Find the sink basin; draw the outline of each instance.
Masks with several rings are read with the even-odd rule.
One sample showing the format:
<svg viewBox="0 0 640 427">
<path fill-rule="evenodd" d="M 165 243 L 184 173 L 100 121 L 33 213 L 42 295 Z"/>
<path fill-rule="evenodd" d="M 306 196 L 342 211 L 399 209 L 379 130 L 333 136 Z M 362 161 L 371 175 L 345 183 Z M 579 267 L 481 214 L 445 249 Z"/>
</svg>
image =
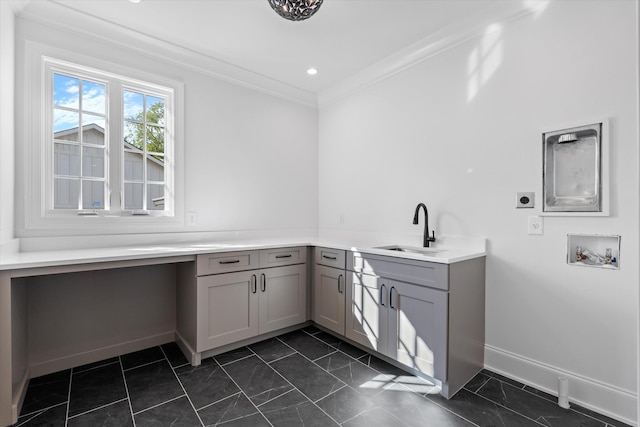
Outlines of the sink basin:
<svg viewBox="0 0 640 427">
<path fill-rule="evenodd" d="M 393 251 L 410 253 L 421 254 L 427 256 L 434 256 L 443 251 L 437 249 L 423 248 L 394 245 L 389 246 L 380 246 L 375 249 L 381 249 Z"/>
</svg>

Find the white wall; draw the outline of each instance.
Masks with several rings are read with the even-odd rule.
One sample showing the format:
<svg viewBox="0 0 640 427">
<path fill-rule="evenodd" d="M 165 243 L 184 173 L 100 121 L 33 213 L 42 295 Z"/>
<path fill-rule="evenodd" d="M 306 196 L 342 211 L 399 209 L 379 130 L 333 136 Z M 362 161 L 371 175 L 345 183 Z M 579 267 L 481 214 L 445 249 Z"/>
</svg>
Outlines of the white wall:
<svg viewBox="0 0 640 427">
<path fill-rule="evenodd" d="M 429 209 L 431 225 L 439 235 L 458 235 L 488 238 L 486 312 L 486 366 L 556 394 L 558 374 L 570 377 L 570 399 L 627 421 L 637 420 L 638 258 L 638 146 L 636 1 L 591 1 L 587 2 L 551 2 L 546 9 L 503 25 L 491 26 L 484 35 L 469 40 L 357 92 L 320 107 L 320 234 L 350 233 L 415 233 L 415 245 L 420 245 L 422 226 L 411 225 L 415 205 L 424 201 Z M 611 215 L 607 217 L 545 217 L 543 236 L 527 236 L 527 216 L 541 213 L 542 132 L 604 116 L 611 118 Z M 620 234 L 622 241 L 619 272 L 566 265 L 566 233 Z M 536 191 L 537 207 L 533 210 L 515 210 L 516 191 Z"/>
<path fill-rule="evenodd" d="M 246 230 L 316 229 L 318 212 L 317 181 L 318 177 L 317 152 L 317 109 L 279 97 L 224 81 L 204 71 L 163 60 L 156 53 L 163 51 L 158 45 L 147 55 L 140 53 L 140 49 L 152 49 L 146 45 L 127 48 L 112 42 L 73 32 L 19 17 L 16 21 L 17 60 L 18 77 L 24 73 L 24 52 L 27 41 L 53 46 L 83 56 L 158 75 L 184 83 L 184 212 L 197 212 L 197 226 L 183 225 L 149 229 L 144 232 L 184 232 Z M 24 227 L 23 198 L 18 201 L 16 220 L 16 236 L 21 237 L 80 234 L 79 230 L 29 230 Z M 19 171 L 16 180 L 18 194 L 26 193 L 26 178 L 23 165 L 27 160 L 23 151 L 18 150 Z M 27 112 L 23 106 L 19 82 L 16 102 L 18 122 L 22 124 Z M 133 226 L 108 232 L 133 233 L 141 231 Z M 21 147 L 27 137 L 18 132 L 16 147 Z M 91 235 L 101 231 L 90 230 Z"/>
<path fill-rule="evenodd" d="M 13 211 L 14 189 L 14 112 L 13 104 L 14 94 L 14 34 L 15 20 L 11 2 L 0 2 L 0 245 L 14 238 L 14 215 Z"/>
</svg>

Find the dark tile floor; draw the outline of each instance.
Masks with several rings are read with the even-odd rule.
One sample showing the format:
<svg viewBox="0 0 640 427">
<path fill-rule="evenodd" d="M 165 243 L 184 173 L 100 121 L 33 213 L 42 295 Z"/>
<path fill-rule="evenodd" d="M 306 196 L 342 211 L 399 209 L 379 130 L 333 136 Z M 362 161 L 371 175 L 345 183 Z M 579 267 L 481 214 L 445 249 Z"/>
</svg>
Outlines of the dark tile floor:
<svg viewBox="0 0 640 427">
<path fill-rule="evenodd" d="M 248 426 L 252 427 L 269 426 L 439 426 L 623 426 L 623 424 L 578 407 L 563 411 L 553 397 L 488 371 L 481 372 L 450 401 L 440 397 L 432 384 L 408 374 L 312 326 L 204 360 L 199 367 L 191 367 L 174 343 L 137 352 L 34 379 L 30 382 L 18 426 Z"/>
</svg>

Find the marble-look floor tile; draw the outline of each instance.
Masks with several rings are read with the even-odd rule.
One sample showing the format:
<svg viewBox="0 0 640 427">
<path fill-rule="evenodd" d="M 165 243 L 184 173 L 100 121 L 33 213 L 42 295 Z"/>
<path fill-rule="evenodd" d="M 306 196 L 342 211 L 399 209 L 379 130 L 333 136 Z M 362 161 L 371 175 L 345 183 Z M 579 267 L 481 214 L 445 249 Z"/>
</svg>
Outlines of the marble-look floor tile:
<svg viewBox="0 0 640 427">
<path fill-rule="evenodd" d="M 176 343 L 172 342 L 167 344 L 162 345 L 161 348 L 170 364 L 173 367 L 181 366 L 189 363 L 189 362 Z"/>
<path fill-rule="evenodd" d="M 135 423 L 136 427 L 156 427 L 161 426 L 184 427 L 193 427 L 202 425 L 195 411 L 186 397 L 181 397 L 163 404 L 138 413 L 134 415 Z"/>
<path fill-rule="evenodd" d="M 316 363 L 363 395 L 371 396 L 381 392 L 384 388 L 389 386 L 393 381 L 391 376 L 382 374 L 374 370 L 341 352 L 337 352 L 317 360 Z"/>
<path fill-rule="evenodd" d="M 524 384 L 520 382 L 502 375 L 495 372 L 489 371 L 485 369 L 483 369 L 480 373 L 492 378 L 496 379 L 511 385 L 516 388 L 522 389 L 526 386 Z"/>
<path fill-rule="evenodd" d="M 271 363 L 271 366 L 305 395 L 314 402 L 332 393 L 345 386 L 343 382 L 333 376 L 312 362 L 298 354 L 295 354 Z"/>
<path fill-rule="evenodd" d="M 478 390 L 487 382 L 492 378 L 483 372 L 480 372 L 473 377 L 464 387 L 466 389 L 474 393 Z"/>
<path fill-rule="evenodd" d="M 87 364 L 77 367 L 73 368 L 73 373 L 77 374 L 78 373 L 92 369 L 93 369 L 115 363 L 119 363 L 119 358 L 117 357 L 107 359 L 103 360 L 92 363 Z"/>
<path fill-rule="evenodd" d="M 225 365 L 224 369 L 254 404 L 258 405 L 274 398 L 292 389 L 291 385 L 277 373 L 274 369 L 254 355 L 253 356 Z"/>
<path fill-rule="evenodd" d="M 258 409 L 262 412 L 266 412 L 275 410 L 284 409 L 290 407 L 296 406 L 305 402 L 309 402 L 309 399 L 305 396 L 298 390 L 295 388 L 273 399 L 258 406 Z"/>
<path fill-rule="evenodd" d="M 215 403 L 198 410 L 198 413 L 205 426 L 210 426 L 217 425 L 253 415 L 258 414 L 258 410 L 247 398 L 241 391 Z"/>
<path fill-rule="evenodd" d="M 362 412 L 355 417 L 341 424 L 344 427 L 405 427 L 408 425 L 395 417 L 388 411 L 380 407 L 375 407 L 367 411 Z M 429 425 L 425 420 L 425 426 Z"/>
<path fill-rule="evenodd" d="M 133 412 L 136 413 L 184 395 L 184 392 L 177 379 L 173 371 L 166 360 L 156 362 L 125 371 L 125 377 Z"/>
<path fill-rule="evenodd" d="M 536 422 L 500 405 L 494 403 L 463 388 L 452 398 L 448 400 L 439 395 L 428 395 L 427 397 L 435 403 L 448 409 L 466 419 L 471 420 L 475 423 L 484 426 L 507 427 L 531 427 L 540 426 Z"/>
<path fill-rule="evenodd" d="M 116 363 L 93 369 L 88 370 L 72 375 L 70 397 L 68 415 L 71 417 L 127 398 L 127 394 L 120 364 Z"/>
<path fill-rule="evenodd" d="M 352 357 L 357 358 L 364 356 L 368 354 L 367 352 L 348 343 L 333 335 L 326 332 L 321 332 L 313 336 L 319 339 L 328 344 L 342 351 L 348 355 Z"/>
<path fill-rule="evenodd" d="M 327 355 L 336 351 L 335 348 L 320 340 L 302 331 L 295 331 L 278 337 L 281 341 L 288 345 L 309 359 L 314 360 Z"/>
<path fill-rule="evenodd" d="M 301 330 L 311 335 L 314 335 L 318 333 L 322 332 L 320 329 L 313 325 L 308 325 L 310 326 L 307 326 L 302 329 Z"/>
<path fill-rule="evenodd" d="M 266 362 L 269 363 L 273 361 L 292 354 L 296 351 L 286 345 L 281 341 L 276 338 L 273 338 L 268 340 L 262 341 L 251 345 L 248 347 Z"/>
<path fill-rule="evenodd" d="M 325 427 L 338 426 L 337 422 L 331 418 L 317 406 L 311 402 L 303 395 L 299 391 L 294 389 L 286 394 L 262 405 L 259 408 L 272 425 L 287 427 L 293 426 L 316 427 Z"/>
<path fill-rule="evenodd" d="M 387 375 L 398 376 L 403 376 L 408 374 L 405 371 L 373 355 L 366 355 L 357 359 L 374 370 Z"/>
<path fill-rule="evenodd" d="M 261 413 L 256 413 L 256 414 L 226 422 L 218 426 L 223 427 L 287 427 L 285 426 L 272 426 L 267 420 Z"/>
<path fill-rule="evenodd" d="M 19 417 L 18 422 L 13 427 L 66 427 L 67 404 L 63 403 L 53 407 L 40 411 Z"/>
<path fill-rule="evenodd" d="M 551 427 L 569 427 L 573 426 L 590 427 L 604 427 L 605 423 L 579 413 L 570 409 L 565 409 L 561 408 L 555 403 L 539 397 L 522 389 L 498 380 L 492 377 L 489 381 L 478 390 L 478 394 L 492 401 L 515 411 L 543 425 Z"/>
<path fill-rule="evenodd" d="M 601 421 L 607 425 L 607 427 L 631 427 L 630 425 L 595 412 L 574 403 L 570 403 L 571 409 L 582 414 Z M 554 397 L 554 402 L 557 403 L 557 398 Z"/>
<path fill-rule="evenodd" d="M 218 425 L 222 427 L 282 427 L 301 426 L 384 427 L 467 426 L 524 427 L 542 426 L 553 427 L 631 427 L 623 423 L 573 404 L 569 411 L 558 407 L 556 396 L 535 389 L 491 371 L 483 370 L 449 401 L 439 395 L 439 388 L 424 379 L 408 373 L 373 355 L 360 356 L 360 350 L 312 325 L 299 331 L 263 341 L 203 360 L 200 366 L 192 367 L 175 342 L 30 380 L 20 417 L 13 427 L 121 426 L 132 425 L 132 409 L 136 427 L 172 425 L 194 427 L 205 425 Z"/>
<path fill-rule="evenodd" d="M 219 364 L 223 366 L 226 364 L 231 363 L 244 358 L 254 355 L 254 353 L 247 347 L 245 346 L 214 356 L 214 358 Z"/>
<path fill-rule="evenodd" d="M 164 354 L 158 346 L 153 347 L 121 356 L 122 366 L 124 370 L 135 368 L 146 364 L 160 361 L 165 360 Z"/>
<path fill-rule="evenodd" d="M 34 378 L 30 380 L 24 402 L 22 408 L 22 414 L 29 414 L 58 405 L 68 400 L 71 375 L 71 370 L 66 370 L 59 372 Z"/>
<path fill-rule="evenodd" d="M 194 406 L 197 410 L 218 401 L 238 393 L 240 390 L 227 374 L 212 357 L 202 360 L 201 365 L 194 367 L 190 365 L 185 365 L 175 369 L 178 378 Z"/>
<path fill-rule="evenodd" d="M 395 390 L 386 390 L 371 398 L 376 405 L 385 409 L 399 419 L 410 426 L 419 427 L 424 427 L 424 420 L 429 420 L 430 425 L 439 426 L 471 427 L 472 423 L 455 414 L 424 397 L 411 391 L 403 391 Z"/>
<path fill-rule="evenodd" d="M 440 394 L 441 388 L 430 381 L 426 379 L 407 373 L 405 375 L 397 376 L 393 377 L 393 381 L 397 384 L 416 393 L 423 395 Z"/>
<path fill-rule="evenodd" d="M 133 420 L 128 400 L 123 400 L 113 404 L 105 406 L 83 414 L 68 419 L 67 427 L 103 426 L 106 427 L 126 427 L 133 426 Z"/>
<path fill-rule="evenodd" d="M 364 412 L 371 410 L 376 406 L 369 398 L 347 386 L 316 402 L 318 406 L 336 421 L 342 423 L 355 417 Z"/>
<path fill-rule="evenodd" d="M 335 347 L 339 346 L 340 344 L 345 342 L 335 336 L 327 332 L 321 331 L 313 335 L 315 338 L 319 339 L 327 344 L 328 344 Z"/>
</svg>

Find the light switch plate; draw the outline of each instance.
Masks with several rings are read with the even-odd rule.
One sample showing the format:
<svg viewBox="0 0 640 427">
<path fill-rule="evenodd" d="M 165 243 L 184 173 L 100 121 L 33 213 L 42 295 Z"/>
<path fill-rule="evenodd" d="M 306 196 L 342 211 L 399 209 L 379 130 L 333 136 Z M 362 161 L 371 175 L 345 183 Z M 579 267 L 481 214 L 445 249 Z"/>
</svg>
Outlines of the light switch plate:
<svg viewBox="0 0 640 427">
<path fill-rule="evenodd" d="M 517 192 L 516 195 L 516 208 L 533 208 L 535 204 L 535 192 Z"/>
</svg>

